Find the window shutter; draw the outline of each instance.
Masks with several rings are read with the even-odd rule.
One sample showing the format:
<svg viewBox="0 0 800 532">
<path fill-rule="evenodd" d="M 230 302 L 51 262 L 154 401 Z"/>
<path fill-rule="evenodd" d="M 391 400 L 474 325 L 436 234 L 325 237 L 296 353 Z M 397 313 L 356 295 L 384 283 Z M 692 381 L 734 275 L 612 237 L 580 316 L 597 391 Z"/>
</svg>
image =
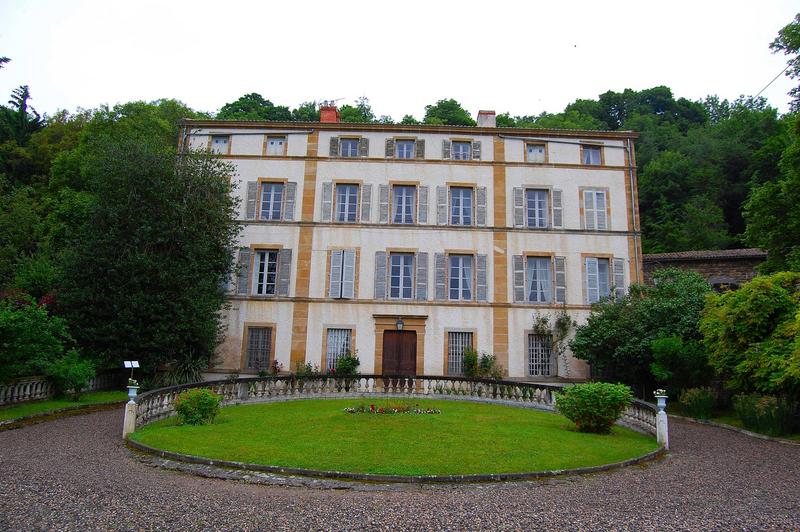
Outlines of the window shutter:
<svg viewBox="0 0 800 532">
<path fill-rule="evenodd" d="M 385 142 L 385 158 L 393 158 L 395 154 L 395 142 L 393 138 L 387 138 Z"/>
<path fill-rule="evenodd" d="M 597 230 L 607 230 L 607 219 L 606 200 L 606 196 L 605 192 L 600 191 L 596 191 L 594 195 L 595 195 L 595 206 L 597 218 Z"/>
<path fill-rule="evenodd" d="M 524 189 L 521 187 L 515 187 L 513 190 L 514 212 L 514 227 L 523 227 L 525 224 L 524 199 Z"/>
<path fill-rule="evenodd" d="M 417 219 L 419 224 L 428 224 L 428 198 L 429 186 L 418 186 L 418 215 Z"/>
<path fill-rule="evenodd" d="M 563 227 L 563 218 L 562 195 L 562 191 L 554 189 L 552 192 L 552 227 Z"/>
<path fill-rule="evenodd" d="M 442 158 L 445 159 L 450 159 L 451 157 L 451 142 L 448 140 L 443 140 L 442 143 Z"/>
<path fill-rule="evenodd" d="M 281 249 L 278 253 L 278 277 L 277 296 L 289 296 L 289 289 L 291 269 L 291 263 L 292 249 Z"/>
<path fill-rule="evenodd" d="M 515 255 L 512 257 L 513 271 L 513 281 L 514 303 L 525 302 L 525 281 L 524 268 L 525 258 L 521 255 Z"/>
<path fill-rule="evenodd" d="M 243 246 L 239 251 L 239 256 L 237 266 L 237 272 L 236 293 L 239 295 L 248 295 L 249 293 L 250 264 L 251 250 Z"/>
<path fill-rule="evenodd" d="M 369 153 L 369 139 L 363 137 L 359 139 L 358 145 L 358 149 L 359 157 L 368 157 Z"/>
<path fill-rule="evenodd" d="M 332 218 L 332 206 L 333 184 L 332 182 L 323 182 L 322 189 L 322 222 L 330 222 Z"/>
<path fill-rule="evenodd" d="M 487 191 L 486 187 L 477 187 L 476 194 L 476 222 L 478 226 L 486 226 L 487 195 Z"/>
<path fill-rule="evenodd" d="M 387 253 L 384 251 L 377 251 L 375 255 L 374 295 L 374 299 L 379 300 L 386 299 L 386 281 L 387 259 Z"/>
<path fill-rule="evenodd" d="M 347 299 L 354 299 L 355 275 L 356 275 L 355 266 L 355 250 L 344 250 L 342 253 L 342 265 L 343 271 L 342 278 L 341 297 Z"/>
<path fill-rule="evenodd" d="M 417 139 L 415 147 L 415 158 L 420 159 L 425 159 L 425 139 Z"/>
<path fill-rule="evenodd" d="M 422 301 L 427 300 L 428 270 L 428 252 L 420 252 L 416 254 L 415 262 L 416 260 L 416 300 L 420 300 Z"/>
<path fill-rule="evenodd" d="M 554 257 L 555 283 L 555 301 L 562 304 L 566 304 L 566 272 L 565 257 Z"/>
<path fill-rule="evenodd" d="M 480 160 L 481 158 L 481 141 L 473 141 L 471 146 L 472 150 L 472 157 L 470 157 L 474 160 Z"/>
<path fill-rule="evenodd" d="M 331 157 L 335 157 L 339 156 L 339 138 L 337 137 L 331 137 L 330 141 L 330 145 L 329 154 Z"/>
<path fill-rule="evenodd" d="M 594 191 L 584 191 L 584 225 L 586 230 L 595 230 L 595 220 L 594 197 Z"/>
<path fill-rule="evenodd" d="M 621 297 L 625 295 L 624 266 L 624 259 L 615 258 L 613 261 L 613 272 L 614 278 L 615 294 L 617 297 Z"/>
<path fill-rule="evenodd" d="M 388 223 L 389 217 L 389 185 L 379 185 L 379 222 L 384 224 Z"/>
<path fill-rule="evenodd" d="M 597 259 L 593 257 L 588 257 L 585 259 L 584 278 L 584 284 L 586 288 L 585 295 L 585 303 L 588 304 L 591 302 L 599 300 L 599 290 L 598 267 Z"/>
<path fill-rule="evenodd" d="M 342 258 L 343 251 L 339 250 L 332 250 L 330 257 L 331 262 L 330 265 L 329 290 L 328 296 L 331 298 L 339 298 L 341 295 L 341 280 Z"/>
<path fill-rule="evenodd" d="M 437 186 L 437 225 L 447 225 L 447 186 Z"/>
<path fill-rule="evenodd" d="M 247 183 L 246 198 L 246 212 L 245 217 L 247 220 L 251 220 L 255 219 L 256 213 L 257 194 L 258 188 L 258 181 L 250 181 Z"/>
<path fill-rule="evenodd" d="M 483 254 L 478 254 L 476 260 L 476 296 L 478 301 L 487 301 L 487 255 Z"/>
<path fill-rule="evenodd" d="M 446 299 L 446 255 L 442 253 L 435 253 L 435 300 L 442 300 Z"/>
<path fill-rule="evenodd" d="M 286 189 L 284 209 L 283 216 L 284 221 L 290 221 L 294 220 L 294 216 L 296 197 L 296 193 L 297 183 L 293 182 L 288 182 L 286 185 Z"/>
<path fill-rule="evenodd" d="M 371 198 L 372 184 L 363 184 L 361 187 L 361 221 L 364 223 L 370 223 L 371 219 Z"/>
</svg>

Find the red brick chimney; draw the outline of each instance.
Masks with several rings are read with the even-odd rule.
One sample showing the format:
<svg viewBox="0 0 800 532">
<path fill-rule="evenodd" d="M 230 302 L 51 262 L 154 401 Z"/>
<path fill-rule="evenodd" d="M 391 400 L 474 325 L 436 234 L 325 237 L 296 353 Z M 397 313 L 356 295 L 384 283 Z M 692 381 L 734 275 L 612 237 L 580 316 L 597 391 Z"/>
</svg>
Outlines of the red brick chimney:
<svg viewBox="0 0 800 532">
<path fill-rule="evenodd" d="M 320 106 L 320 123 L 336 123 L 340 122 L 340 118 L 338 110 L 334 102 L 323 101 Z"/>
</svg>

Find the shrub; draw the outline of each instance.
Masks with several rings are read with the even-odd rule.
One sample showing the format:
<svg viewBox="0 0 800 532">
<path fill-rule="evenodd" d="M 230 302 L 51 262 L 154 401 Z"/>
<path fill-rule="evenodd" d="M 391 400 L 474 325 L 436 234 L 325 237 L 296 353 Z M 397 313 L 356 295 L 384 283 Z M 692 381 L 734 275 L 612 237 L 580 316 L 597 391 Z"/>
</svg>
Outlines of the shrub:
<svg viewBox="0 0 800 532">
<path fill-rule="evenodd" d="M 682 392 L 679 398 L 683 413 L 691 417 L 697 419 L 707 419 L 711 418 L 713 409 L 715 402 L 715 394 L 709 387 L 702 387 L 700 388 L 691 388 Z"/>
<path fill-rule="evenodd" d="M 218 413 L 221 400 L 220 396 L 207 389 L 193 389 L 182 392 L 176 399 L 174 404 L 180 424 L 200 425 L 212 423 Z"/>
<path fill-rule="evenodd" d="M 310 363 L 302 363 L 298 361 L 295 367 L 295 375 L 298 377 L 311 377 L 320 375 L 319 367 Z"/>
<path fill-rule="evenodd" d="M 557 411 L 575 423 L 580 432 L 608 433 L 615 422 L 619 419 L 626 407 L 630 405 L 633 398 L 631 390 L 627 385 L 596 382 L 579 384 L 565 388 L 563 392 L 556 394 L 556 407 Z"/>
<path fill-rule="evenodd" d="M 354 355 L 348 352 L 336 361 L 335 371 L 335 375 L 348 377 L 349 376 L 354 376 L 358 374 L 358 367 L 360 363 L 359 359 Z"/>
<path fill-rule="evenodd" d="M 478 358 L 479 356 L 477 351 L 471 348 L 465 348 L 462 357 L 462 369 L 465 377 L 478 377 Z"/>
<path fill-rule="evenodd" d="M 95 377 L 96 373 L 94 364 L 90 361 L 80 359 L 77 351 L 73 349 L 69 351 L 66 355 L 50 363 L 47 367 L 45 372 L 55 389 L 55 396 L 65 396 L 68 392 L 73 401 L 78 401 L 82 393 L 88 386 L 90 381 Z"/>
<path fill-rule="evenodd" d="M 463 355 L 463 373 L 465 377 L 492 378 L 498 380 L 502 379 L 503 375 L 503 371 L 501 366 L 497 362 L 496 356 L 485 352 L 480 354 L 475 350 L 471 348 L 465 348 Z"/>
<path fill-rule="evenodd" d="M 795 405 L 786 400 L 767 395 L 751 394 L 740 394 L 735 396 L 733 402 L 736 413 L 745 428 L 773 436 L 777 436 L 791 433 L 794 427 L 794 415 Z"/>
</svg>

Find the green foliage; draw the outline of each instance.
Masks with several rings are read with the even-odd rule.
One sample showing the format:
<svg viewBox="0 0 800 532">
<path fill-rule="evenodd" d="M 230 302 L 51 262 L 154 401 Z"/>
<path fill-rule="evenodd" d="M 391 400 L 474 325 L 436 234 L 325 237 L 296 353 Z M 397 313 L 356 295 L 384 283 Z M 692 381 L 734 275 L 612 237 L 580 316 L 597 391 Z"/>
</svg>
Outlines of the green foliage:
<svg viewBox="0 0 800 532">
<path fill-rule="evenodd" d="M 783 272 L 769 276 L 757 277 L 736 291 L 710 297 L 704 311 L 700 326 L 709 355 L 709 363 L 732 389 L 785 395 L 797 398 L 800 393 L 800 273 Z"/>
<path fill-rule="evenodd" d="M 592 382 L 566 387 L 563 392 L 556 394 L 555 399 L 555 404 L 557 411 L 575 423 L 580 432 L 608 433 L 615 422 L 619 419 L 626 408 L 630 405 L 633 398 L 630 388 L 623 384 L 615 384 L 599 382 Z"/>
<path fill-rule="evenodd" d="M 295 366 L 295 377 L 312 377 L 320 375 L 320 371 L 319 367 L 310 363 L 303 363 L 298 361 Z"/>
<path fill-rule="evenodd" d="M 195 383 L 203 381 L 203 372 L 209 370 L 209 359 L 206 357 L 196 357 L 198 358 L 187 357 L 172 364 L 170 368 L 160 376 L 160 386 L 172 386 L 190 383 Z"/>
<path fill-rule="evenodd" d="M 470 348 L 466 348 L 463 353 L 462 364 L 463 376 L 470 378 L 491 378 L 497 380 L 503 379 L 503 368 L 498 364 L 496 356 L 485 352 L 479 353 L 474 349 Z"/>
<path fill-rule="evenodd" d="M 712 376 L 712 370 L 708 364 L 708 356 L 701 342 L 695 338 L 684 339 L 677 336 L 659 337 L 652 341 L 650 346 L 653 354 L 653 361 L 650 367 L 651 372 L 656 381 L 666 385 L 671 391 L 677 391 L 708 383 Z"/>
<path fill-rule="evenodd" d="M 697 388 L 690 388 L 683 391 L 680 396 L 679 400 L 682 412 L 695 419 L 711 419 L 716 399 L 712 389 L 704 386 Z"/>
<path fill-rule="evenodd" d="M 797 14 L 792 22 L 783 27 L 779 32 L 777 37 L 770 45 L 770 49 L 775 53 L 782 53 L 786 55 L 794 56 L 787 61 L 788 67 L 786 75 L 792 79 L 796 79 L 800 78 L 800 35 L 800 14 Z M 796 111 L 800 110 L 800 87 L 793 87 L 788 93 L 792 98 L 790 105 L 792 111 Z"/>
<path fill-rule="evenodd" d="M 471 117 L 470 113 L 462 107 L 460 103 L 453 99 L 442 99 L 431 105 L 425 106 L 425 114 L 423 122 L 426 124 L 453 125 L 475 126 L 476 122 Z"/>
<path fill-rule="evenodd" d="M 417 125 L 421 123 L 412 115 L 408 114 L 407 114 L 405 115 L 404 115 L 400 123 L 400 124 L 405 125 Z"/>
<path fill-rule="evenodd" d="M 71 349 L 67 354 L 62 357 L 50 362 L 46 368 L 45 373 L 54 386 L 57 397 L 61 397 L 68 393 L 73 401 L 78 401 L 82 393 L 88 386 L 90 381 L 95 377 L 96 373 L 94 364 L 89 360 L 81 359 L 78 353 L 75 349 Z"/>
<path fill-rule="evenodd" d="M 293 121 L 318 122 L 320 117 L 318 108 L 315 102 L 305 102 L 301 104 L 291 112 Z"/>
<path fill-rule="evenodd" d="M 741 394 L 734 397 L 733 403 L 736 413 L 745 428 L 761 433 L 773 436 L 779 436 L 792 433 L 795 427 L 797 426 L 795 416 L 797 404 L 774 396 L 754 394 Z"/>
<path fill-rule="evenodd" d="M 54 289 L 58 273 L 55 267 L 49 259 L 43 255 L 36 255 L 36 256 L 24 259 L 18 264 L 13 281 L 11 286 L 24 292 L 39 300 Z"/>
<path fill-rule="evenodd" d="M 338 376 L 353 376 L 358 375 L 358 369 L 360 362 L 357 356 L 348 352 L 337 360 L 335 370 L 335 374 Z"/>
<path fill-rule="evenodd" d="M 479 355 L 477 351 L 471 348 L 465 348 L 462 355 L 462 370 L 465 377 L 473 378 L 478 376 L 478 361 Z"/>
<path fill-rule="evenodd" d="M 250 93 L 244 95 L 237 100 L 223 105 L 216 117 L 221 120 L 256 120 L 291 121 L 293 118 L 289 108 L 284 106 L 275 106 L 271 101 L 264 99 L 259 93 Z"/>
<path fill-rule="evenodd" d="M 221 396 L 207 389 L 204 388 L 200 389 L 193 389 L 185 391 L 179 394 L 174 403 L 174 406 L 178 417 L 179 423 L 191 425 L 205 425 L 213 422 L 219 412 L 219 408 L 222 398 Z"/>
<path fill-rule="evenodd" d="M 344 104 L 339 110 L 340 118 L 341 122 L 358 123 L 374 123 L 378 121 L 369 103 L 368 97 L 361 97 L 356 100 L 355 105 Z"/>
</svg>

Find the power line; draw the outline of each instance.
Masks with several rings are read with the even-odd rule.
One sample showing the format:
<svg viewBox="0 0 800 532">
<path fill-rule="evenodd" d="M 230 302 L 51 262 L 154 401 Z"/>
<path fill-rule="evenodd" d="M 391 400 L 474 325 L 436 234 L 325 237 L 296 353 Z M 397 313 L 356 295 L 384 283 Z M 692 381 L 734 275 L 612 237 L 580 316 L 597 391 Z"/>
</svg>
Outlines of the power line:
<svg viewBox="0 0 800 532">
<path fill-rule="evenodd" d="M 762 93 L 775 81 L 783 74 L 787 71 L 791 64 L 787 64 L 787 66 L 777 75 L 765 86 L 753 97 L 755 98 L 757 97 Z"/>
</svg>

